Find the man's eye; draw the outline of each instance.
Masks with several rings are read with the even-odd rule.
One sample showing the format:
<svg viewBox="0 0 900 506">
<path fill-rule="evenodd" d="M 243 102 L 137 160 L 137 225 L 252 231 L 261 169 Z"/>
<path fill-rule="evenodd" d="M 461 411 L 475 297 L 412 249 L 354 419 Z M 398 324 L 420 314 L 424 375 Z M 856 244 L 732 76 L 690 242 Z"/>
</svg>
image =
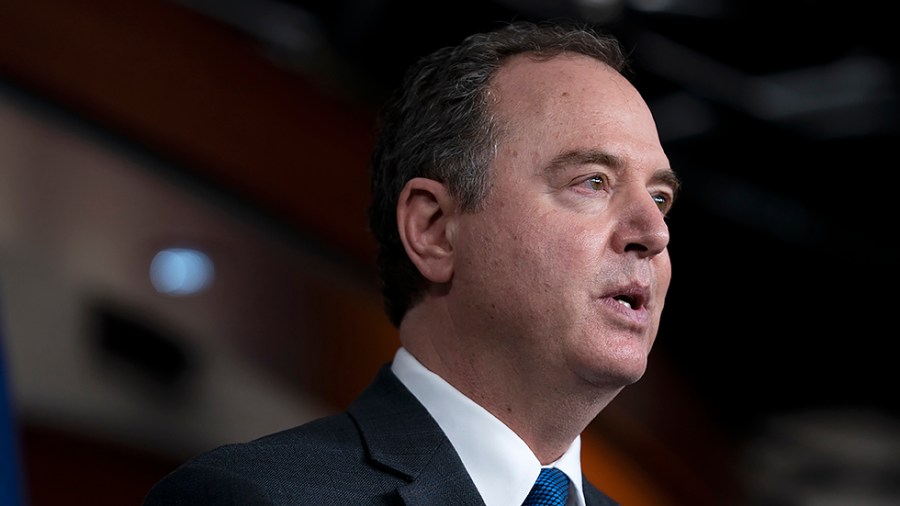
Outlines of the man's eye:
<svg viewBox="0 0 900 506">
<path fill-rule="evenodd" d="M 593 176 L 585 181 L 585 185 L 589 188 L 596 191 L 603 190 L 606 186 L 606 182 L 603 176 Z"/>
<path fill-rule="evenodd" d="M 656 194 L 652 196 L 657 206 L 663 214 L 667 214 L 671 208 L 672 200 L 668 195 L 662 194 Z"/>
</svg>

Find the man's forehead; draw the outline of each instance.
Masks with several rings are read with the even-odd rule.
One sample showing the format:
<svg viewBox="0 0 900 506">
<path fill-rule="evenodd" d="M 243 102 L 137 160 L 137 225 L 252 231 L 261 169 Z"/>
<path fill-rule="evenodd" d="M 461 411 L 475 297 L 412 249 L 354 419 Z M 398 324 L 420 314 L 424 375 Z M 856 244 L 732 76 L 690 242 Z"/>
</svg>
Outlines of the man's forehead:
<svg viewBox="0 0 900 506">
<path fill-rule="evenodd" d="M 598 112 L 627 105 L 640 97 L 627 80 L 616 71 L 604 63 L 588 56 L 572 53 L 565 53 L 551 58 L 538 59 L 521 55 L 510 58 L 492 79 L 488 92 L 489 105 L 502 115 L 509 115 L 517 113 L 528 113 L 541 116 L 557 109 L 569 109 L 575 111 L 582 108 L 588 103 Z"/>
</svg>

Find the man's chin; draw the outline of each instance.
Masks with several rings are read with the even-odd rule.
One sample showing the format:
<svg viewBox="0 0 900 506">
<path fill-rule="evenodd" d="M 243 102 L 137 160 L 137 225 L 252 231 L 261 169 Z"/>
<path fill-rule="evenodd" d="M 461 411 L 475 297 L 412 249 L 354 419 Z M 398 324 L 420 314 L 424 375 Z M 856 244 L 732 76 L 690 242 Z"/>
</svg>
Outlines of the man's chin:
<svg viewBox="0 0 900 506">
<path fill-rule="evenodd" d="M 599 369 L 592 369 L 586 374 L 582 375 L 592 386 L 610 391 L 618 391 L 625 387 L 633 384 L 637 382 L 644 376 L 647 366 L 646 360 L 624 362 L 625 361 L 614 364 L 610 367 Z"/>
</svg>

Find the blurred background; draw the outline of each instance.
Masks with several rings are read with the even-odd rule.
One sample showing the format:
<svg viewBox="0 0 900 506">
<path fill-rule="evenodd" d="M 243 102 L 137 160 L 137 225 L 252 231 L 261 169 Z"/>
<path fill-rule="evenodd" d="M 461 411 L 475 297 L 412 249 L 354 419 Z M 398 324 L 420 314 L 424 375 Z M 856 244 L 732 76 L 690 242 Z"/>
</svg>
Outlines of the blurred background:
<svg viewBox="0 0 900 506">
<path fill-rule="evenodd" d="M 137 505 L 154 482 L 188 457 L 219 444 L 252 438 L 343 409 L 398 346 L 393 330 L 382 313 L 373 270 L 374 245 L 366 231 L 367 166 L 376 109 L 410 62 L 427 52 L 512 19 L 580 18 L 617 35 L 632 54 L 634 81 L 650 105 L 684 192 L 670 219 L 674 280 L 648 374 L 603 412 L 585 434 L 585 473 L 625 506 L 900 505 L 900 404 L 895 356 L 898 266 L 893 183 L 897 181 L 899 61 L 895 22 L 886 3 L 800 0 L 497 0 L 442 2 L 391 0 L 278 1 L 274 0 L 14 0 L 0 3 L 0 414 L 0 504 L 41 506 L 50 504 Z"/>
</svg>

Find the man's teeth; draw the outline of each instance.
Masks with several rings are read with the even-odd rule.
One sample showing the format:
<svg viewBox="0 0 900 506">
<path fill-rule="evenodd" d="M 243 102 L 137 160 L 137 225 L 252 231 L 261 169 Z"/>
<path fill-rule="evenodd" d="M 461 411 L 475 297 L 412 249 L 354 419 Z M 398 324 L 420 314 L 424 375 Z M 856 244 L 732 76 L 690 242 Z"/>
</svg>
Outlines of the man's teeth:
<svg viewBox="0 0 900 506">
<path fill-rule="evenodd" d="M 616 301 L 630 309 L 633 307 L 629 301 L 619 298 L 617 298 Z"/>
</svg>

